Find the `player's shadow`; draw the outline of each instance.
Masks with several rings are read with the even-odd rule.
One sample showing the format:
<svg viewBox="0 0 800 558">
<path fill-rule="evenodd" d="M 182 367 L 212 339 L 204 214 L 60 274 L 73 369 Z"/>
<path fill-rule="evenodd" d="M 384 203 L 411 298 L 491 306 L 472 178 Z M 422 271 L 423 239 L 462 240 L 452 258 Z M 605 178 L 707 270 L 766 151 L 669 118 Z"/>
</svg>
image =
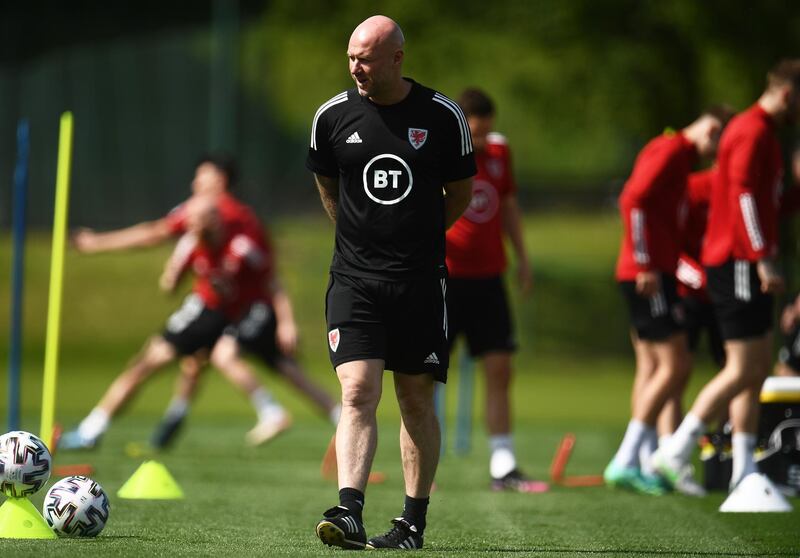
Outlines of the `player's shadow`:
<svg viewBox="0 0 800 558">
<path fill-rule="evenodd" d="M 755 551 L 751 552 L 730 552 L 691 550 L 638 549 L 595 549 L 531 547 L 519 548 L 490 547 L 479 549 L 474 547 L 446 546 L 437 545 L 435 548 L 425 547 L 426 552 L 451 552 L 455 553 L 468 552 L 502 553 L 515 554 L 548 555 L 562 555 L 567 554 L 576 555 L 599 556 L 607 555 L 612 556 L 622 555 L 665 556 L 703 556 L 726 557 L 747 557 L 764 556 L 764 553 Z M 772 557 L 779 557 L 795 558 L 799 555 L 795 552 L 775 552 L 771 551 L 767 554 Z"/>
</svg>

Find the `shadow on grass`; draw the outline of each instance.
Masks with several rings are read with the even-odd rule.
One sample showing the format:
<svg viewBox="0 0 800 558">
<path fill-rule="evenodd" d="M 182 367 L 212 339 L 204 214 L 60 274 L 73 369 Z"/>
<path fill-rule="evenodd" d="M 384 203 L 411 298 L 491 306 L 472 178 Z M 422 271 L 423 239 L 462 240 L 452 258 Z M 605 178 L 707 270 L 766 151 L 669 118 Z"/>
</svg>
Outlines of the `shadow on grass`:
<svg viewBox="0 0 800 558">
<path fill-rule="evenodd" d="M 610 549 L 548 548 L 536 547 L 516 548 L 490 547 L 482 549 L 477 549 L 473 547 L 459 547 L 455 546 L 441 547 L 437 546 L 436 548 L 426 548 L 426 552 L 464 552 L 507 553 L 511 554 L 518 553 L 533 553 L 539 555 L 556 555 L 567 554 L 597 556 L 608 555 L 643 555 L 656 556 L 660 555 L 679 556 L 708 556 L 731 557 L 749 557 L 753 556 L 764 557 L 789 557 L 793 558 L 798 556 L 798 552 L 760 552 L 756 551 L 748 552 L 730 552 L 694 550 L 636 549 Z"/>
</svg>

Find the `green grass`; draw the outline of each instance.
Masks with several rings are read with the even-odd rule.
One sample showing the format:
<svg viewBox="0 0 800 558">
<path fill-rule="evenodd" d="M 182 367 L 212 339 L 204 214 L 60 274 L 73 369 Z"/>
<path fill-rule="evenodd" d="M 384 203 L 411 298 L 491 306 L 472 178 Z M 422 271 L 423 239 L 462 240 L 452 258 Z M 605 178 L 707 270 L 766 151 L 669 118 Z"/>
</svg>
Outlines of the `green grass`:
<svg viewBox="0 0 800 558">
<path fill-rule="evenodd" d="M 121 500 L 114 494 L 141 462 L 124 454 L 128 441 L 145 441 L 170 396 L 173 368 L 144 386 L 138 398 L 114 424 L 98 450 L 84 454 L 61 454 L 58 464 L 89 462 L 112 499 L 112 519 L 97 540 L 0 541 L 2 556 L 154 555 L 185 556 L 208 555 L 335 555 L 315 539 L 312 529 L 321 512 L 336 501 L 336 487 L 319 476 L 320 459 L 333 429 L 273 375 L 261 376 L 295 415 L 295 428 L 265 448 L 245 449 L 242 436 L 255 419 L 247 403 L 215 373 L 208 374 L 185 433 L 172 452 L 160 456 L 188 495 L 184 501 L 153 502 Z M 612 279 L 619 230 L 614 215 L 537 215 L 529 217 L 526 233 L 536 269 L 535 294 L 526 301 L 513 295 L 521 344 L 513 393 L 519 458 L 524 467 L 536 476 L 545 477 L 557 443 L 565 432 L 575 432 L 578 442 L 569 467 L 569 474 L 599 474 L 615 450 L 626 423 L 633 364 L 627 342 L 626 319 Z M 700 500 L 677 496 L 650 498 L 599 488 L 555 489 L 544 495 L 493 494 L 487 490 L 487 448 L 481 425 L 483 384 L 478 374 L 475 403 L 476 424 L 470 456 L 458 457 L 449 450 L 442 461 L 431 503 L 425 553 L 446 556 L 800 556 L 800 514 L 718 514 L 723 493 Z M 88 257 L 69 252 L 67 258 L 57 419 L 70 426 L 83 416 L 148 335 L 158 330 L 177 299 L 167 300 L 156 291 L 157 272 L 169 249 Z M 315 379 L 333 392 L 338 385 L 327 361 L 322 305 L 333 230 L 321 217 L 277 222 L 275 229 L 282 274 L 293 297 L 303 336 L 302 359 Z M 34 235 L 28 245 L 25 316 L 24 427 L 37 430 L 43 357 L 49 248 L 46 236 Z M 386 396 L 379 411 L 381 438 L 375 468 L 388 473 L 387 483 L 369 487 L 365 519 L 369 533 L 381 532 L 401 509 L 403 492 L 397 445 L 398 414 L 387 374 Z M 453 371 L 448 390 L 449 441 L 452 448 L 457 372 Z M 690 399 L 713 371 L 703 358 L 688 390 Z M 7 358 L 8 324 L 0 320 L 0 358 Z M 8 308 L 8 275 L 0 275 L 0 308 Z M 9 254 L 9 239 L 0 236 L 0 253 Z M 43 492 L 32 498 L 39 507 Z M 3 365 L 0 386 L 7 382 Z M 5 388 L 0 408 L 5 415 Z"/>
</svg>

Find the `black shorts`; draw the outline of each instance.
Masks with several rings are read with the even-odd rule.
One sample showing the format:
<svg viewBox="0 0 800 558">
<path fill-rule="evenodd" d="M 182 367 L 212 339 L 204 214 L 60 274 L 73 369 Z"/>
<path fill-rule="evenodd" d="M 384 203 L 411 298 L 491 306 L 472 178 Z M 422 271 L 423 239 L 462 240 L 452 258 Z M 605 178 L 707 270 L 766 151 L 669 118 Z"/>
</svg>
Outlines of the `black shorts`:
<svg viewBox="0 0 800 558">
<path fill-rule="evenodd" d="M 353 360 L 380 359 L 385 360 L 385 369 L 400 373 L 412 374 L 429 373 L 438 381 L 445 382 L 449 360 L 447 341 L 448 317 L 445 303 L 446 279 L 432 278 L 398 281 L 389 281 L 358 277 L 331 272 L 326 297 L 326 310 L 329 356 L 334 367 Z"/>
<path fill-rule="evenodd" d="M 784 344 L 779 351 L 778 357 L 780 362 L 790 368 L 795 372 L 800 373 L 800 324 L 797 324 L 789 334 L 785 336 Z"/>
<path fill-rule="evenodd" d="M 464 333 L 471 357 L 479 357 L 490 352 L 513 352 L 516 348 L 512 323 L 506 292 L 502 277 L 497 277 L 474 279 L 448 278 L 446 297 L 449 327 L 448 339 L 451 350 L 458 335 Z"/>
<path fill-rule="evenodd" d="M 168 318 L 162 337 L 175 348 L 180 355 L 191 355 L 201 349 L 211 350 L 229 323 L 227 319 L 221 312 L 207 308 L 201 299 L 196 294 L 191 294 L 186 297 L 182 306 Z"/>
<path fill-rule="evenodd" d="M 660 272 L 660 287 L 658 292 L 650 297 L 643 297 L 637 294 L 634 281 L 621 281 L 619 284 L 628 306 L 631 323 L 636 332 L 639 339 L 650 341 L 662 341 L 676 333 L 683 331 L 685 326 L 685 318 L 683 309 L 676 290 L 676 278 Z"/>
<path fill-rule="evenodd" d="M 682 303 L 685 314 L 685 328 L 687 333 L 689 349 L 694 354 L 698 349 L 702 332 L 706 330 L 709 353 L 713 361 L 721 368 L 725 361 L 725 351 L 713 304 L 694 296 L 682 297 Z"/>
<path fill-rule="evenodd" d="M 720 266 L 707 268 L 708 290 L 714 306 L 723 339 L 728 340 L 744 339 L 763 336 L 772 329 L 774 299 L 772 295 L 763 293 L 755 264 L 744 260 L 731 260 Z"/>
<path fill-rule="evenodd" d="M 264 302 L 255 302 L 238 322 L 227 327 L 223 333 L 234 337 L 243 351 L 257 357 L 270 367 L 276 368 L 276 363 L 280 354 L 276 344 L 276 330 L 277 324 L 273 307 Z"/>
</svg>

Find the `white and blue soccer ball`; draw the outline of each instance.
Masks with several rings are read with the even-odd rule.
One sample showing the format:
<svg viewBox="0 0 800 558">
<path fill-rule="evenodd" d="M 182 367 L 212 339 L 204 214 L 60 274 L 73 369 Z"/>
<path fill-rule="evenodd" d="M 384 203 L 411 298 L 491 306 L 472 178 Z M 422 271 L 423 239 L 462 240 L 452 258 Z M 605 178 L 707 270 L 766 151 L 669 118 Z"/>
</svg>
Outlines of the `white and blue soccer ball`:
<svg viewBox="0 0 800 558">
<path fill-rule="evenodd" d="M 43 516 L 50 527 L 58 534 L 62 536 L 79 537 L 93 537 L 98 535 L 104 528 L 108 519 L 110 510 L 109 499 L 100 484 L 85 476 L 72 476 L 60 480 L 52 486 L 45 496 L 43 506 Z"/>
<path fill-rule="evenodd" d="M 29 497 L 41 489 L 49 479 L 51 472 L 51 454 L 43 441 L 31 433 L 23 431 L 13 431 L 0 436 L 0 491 L 7 496 L 13 498 Z"/>
</svg>

